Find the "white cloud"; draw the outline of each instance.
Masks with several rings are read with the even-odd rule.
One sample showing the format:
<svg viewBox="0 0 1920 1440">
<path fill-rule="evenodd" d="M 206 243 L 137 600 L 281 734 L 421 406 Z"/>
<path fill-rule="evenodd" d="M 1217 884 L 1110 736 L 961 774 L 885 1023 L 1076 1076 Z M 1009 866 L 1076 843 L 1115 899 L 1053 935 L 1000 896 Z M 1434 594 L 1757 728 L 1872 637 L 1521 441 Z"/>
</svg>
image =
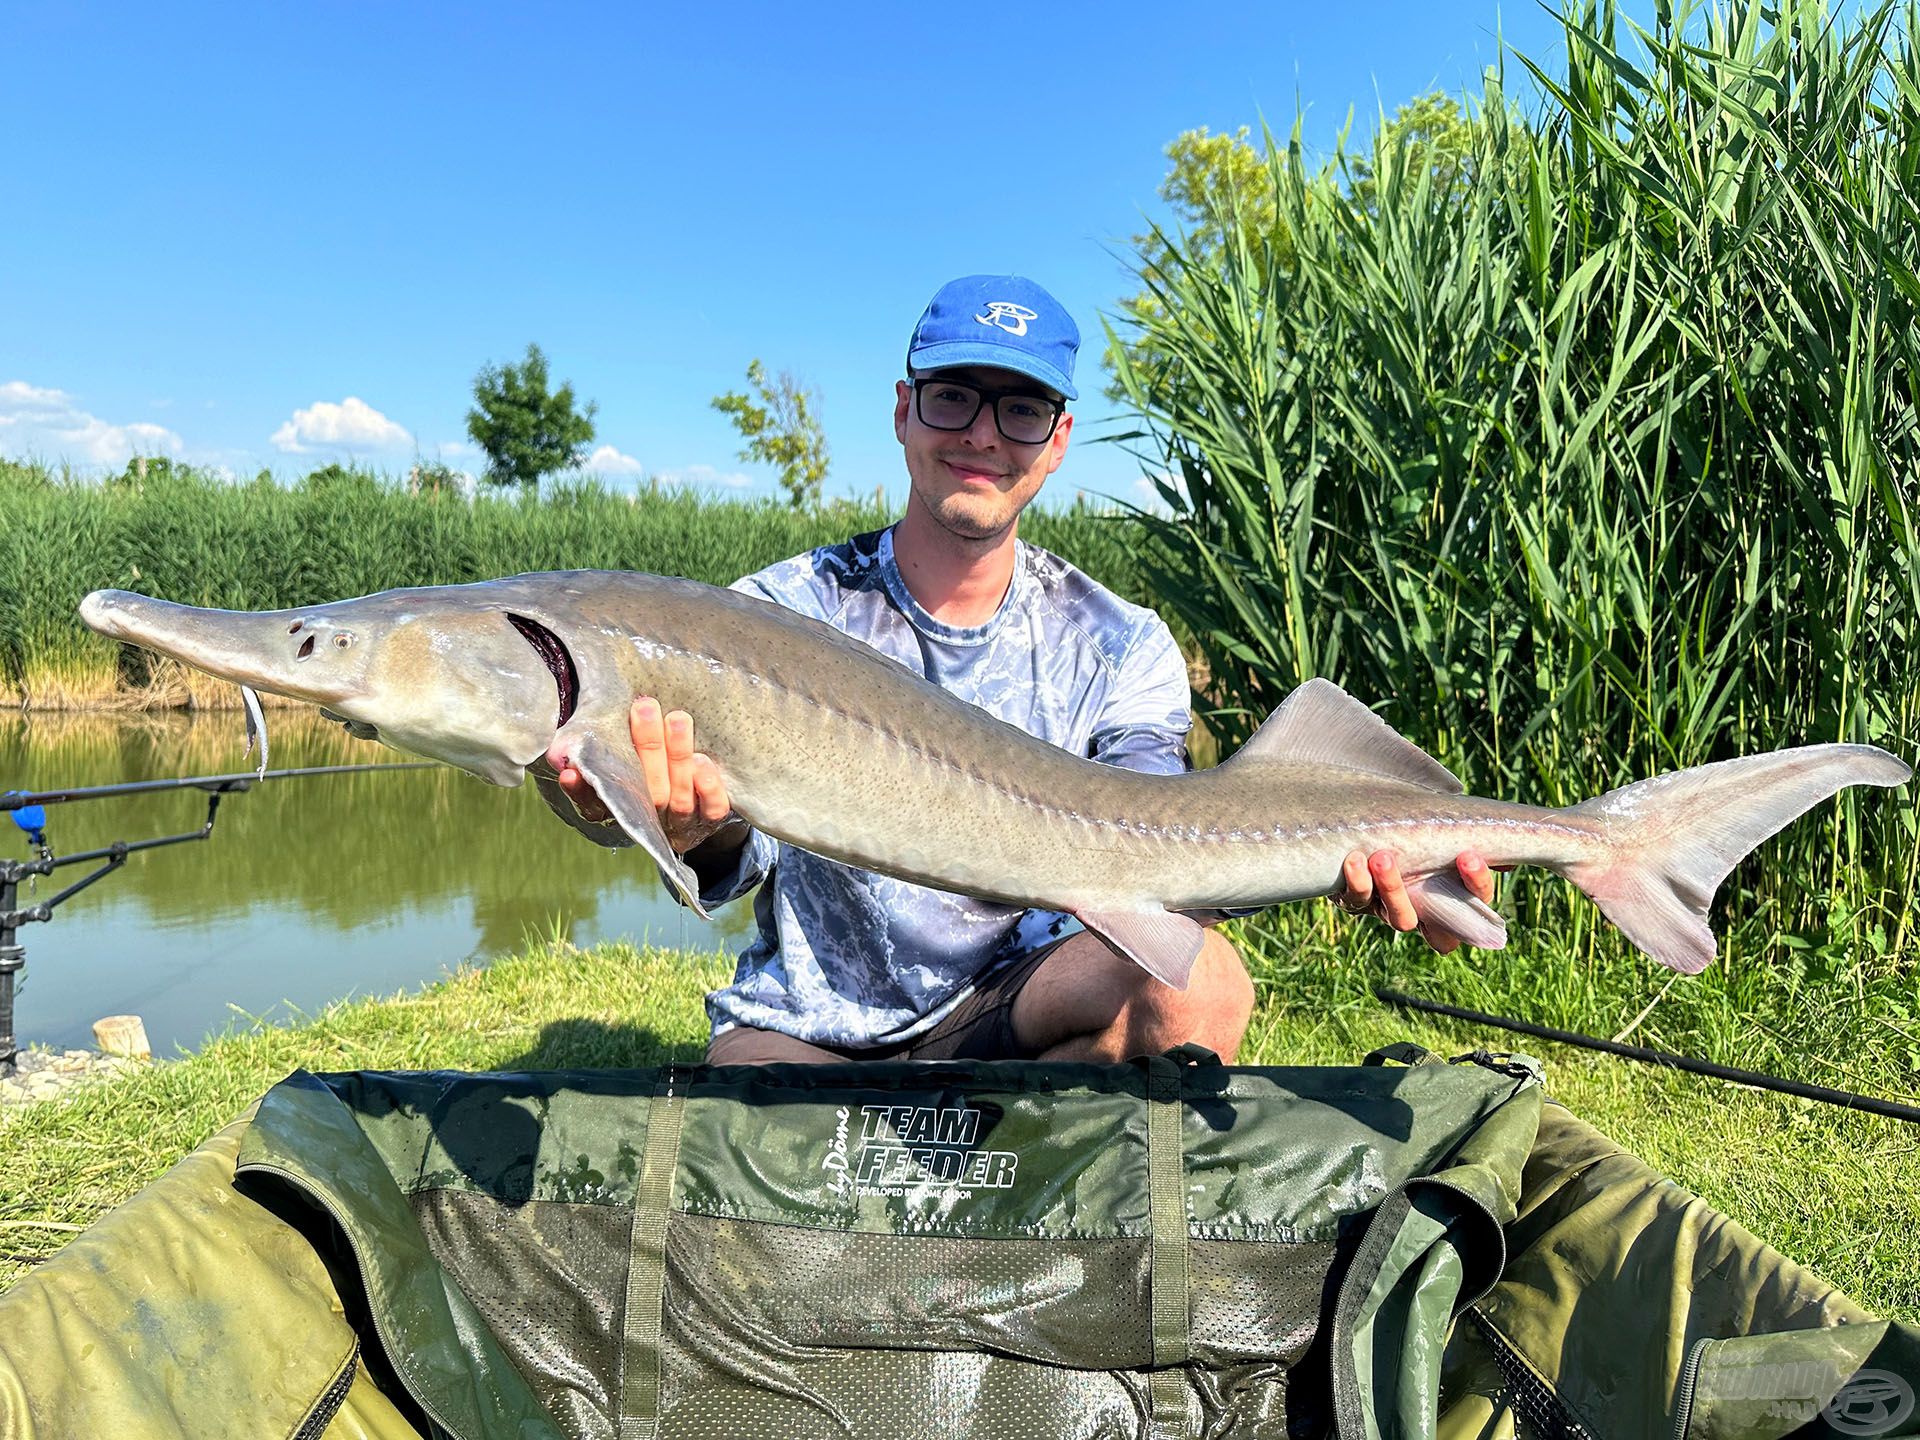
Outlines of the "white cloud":
<svg viewBox="0 0 1920 1440">
<path fill-rule="evenodd" d="M 356 397 L 349 396 L 341 404 L 320 401 L 307 408 L 294 410 L 292 417 L 274 432 L 270 442 L 280 450 L 293 453 L 308 453 L 319 450 L 368 451 L 390 451 L 408 448 L 413 442 L 408 431 Z"/>
<path fill-rule="evenodd" d="M 66 392 L 15 380 L 0 384 L 0 453 L 51 461 L 117 467 L 135 455 L 179 455 L 185 446 L 174 431 L 145 421 L 114 425 L 87 412 Z"/>
<path fill-rule="evenodd" d="M 72 397 L 60 390 L 32 386 L 23 381 L 11 381 L 0 385 L 0 404 L 8 414 L 34 413 L 51 414 L 73 409 Z"/>
<path fill-rule="evenodd" d="M 753 476 L 739 472 L 722 472 L 710 465 L 696 464 L 679 470 L 659 472 L 656 479 L 663 488 L 671 486 L 693 489 L 722 488 L 741 489 L 750 488 L 754 483 Z"/>
<path fill-rule="evenodd" d="M 643 472 L 642 462 L 620 451 L 612 445 L 601 445 L 582 462 L 581 469 L 604 477 L 639 477 Z"/>
<path fill-rule="evenodd" d="M 1171 512 L 1156 484 L 1156 480 L 1168 484 L 1184 499 L 1187 494 L 1184 477 L 1163 472 L 1158 475 L 1142 476 L 1135 480 L 1131 497 L 1133 503 L 1156 514 L 1165 515 Z"/>
</svg>

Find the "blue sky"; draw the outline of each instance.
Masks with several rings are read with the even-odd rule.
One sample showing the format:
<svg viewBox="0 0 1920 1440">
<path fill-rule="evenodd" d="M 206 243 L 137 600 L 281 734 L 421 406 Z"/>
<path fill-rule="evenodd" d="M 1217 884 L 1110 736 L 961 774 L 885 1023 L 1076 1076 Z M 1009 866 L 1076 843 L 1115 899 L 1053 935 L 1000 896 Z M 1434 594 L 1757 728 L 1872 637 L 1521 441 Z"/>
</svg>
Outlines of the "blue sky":
<svg viewBox="0 0 1920 1440">
<path fill-rule="evenodd" d="M 1116 447 L 1087 443 L 1111 424 L 1098 369 L 1100 316 L 1131 288 L 1118 253 L 1158 206 L 1166 143 L 1187 127 L 1288 126 L 1303 106 L 1309 143 L 1326 147 L 1353 109 L 1358 127 L 1427 89 L 1469 90 L 1506 40 L 1549 59 L 1557 23 L 1531 2 L 1502 13 L 1490 0 L 1336 6 L 1295 4 L 949 6 L 29 5 L 0 0 L 0 206 L 0 451 L 100 469 L 139 449 L 251 474 L 263 465 L 289 477 L 333 457 L 402 472 L 416 452 L 477 470 L 463 427 L 474 372 L 537 341 L 582 397 L 597 400 L 602 473 L 623 486 L 642 474 L 740 495 L 775 493 L 771 472 L 736 459 L 737 437 L 709 404 L 757 356 L 818 388 L 834 460 L 828 493 L 904 493 L 889 414 L 908 330 L 933 289 L 952 275 L 1012 269 L 1040 279 L 1070 307 L 1086 335 L 1076 444 L 1050 493 L 1133 494 L 1139 466 Z"/>
</svg>

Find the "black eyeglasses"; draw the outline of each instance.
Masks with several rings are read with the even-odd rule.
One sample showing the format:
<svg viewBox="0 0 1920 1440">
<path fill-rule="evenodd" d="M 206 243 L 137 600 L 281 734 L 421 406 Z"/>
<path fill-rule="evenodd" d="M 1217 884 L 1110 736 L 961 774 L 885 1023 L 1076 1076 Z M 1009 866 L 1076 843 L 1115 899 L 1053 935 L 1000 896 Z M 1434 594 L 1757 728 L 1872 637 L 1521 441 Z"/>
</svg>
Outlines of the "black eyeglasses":
<svg viewBox="0 0 1920 1440">
<path fill-rule="evenodd" d="M 992 402 L 996 428 L 1003 438 L 1017 444 L 1042 444 L 1051 438 L 1065 409 L 1064 403 L 1025 391 L 994 390 L 949 379 L 913 378 L 917 415 L 923 424 L 934 430 L 956 432 L 970 429 L 984 404 Z"/>
</svg>

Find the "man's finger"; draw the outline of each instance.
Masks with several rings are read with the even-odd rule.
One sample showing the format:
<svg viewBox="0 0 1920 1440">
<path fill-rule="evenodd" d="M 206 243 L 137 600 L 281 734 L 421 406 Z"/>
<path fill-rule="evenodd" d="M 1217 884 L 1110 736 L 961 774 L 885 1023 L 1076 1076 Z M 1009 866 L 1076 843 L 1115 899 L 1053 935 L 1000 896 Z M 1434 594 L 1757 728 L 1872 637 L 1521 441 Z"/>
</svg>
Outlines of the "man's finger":
<svg viewBox="0 0 1920 1440">
<path fill-rule="evenodd" d="M 652 697 L 636 697 L 631 706 L 629 715 L 630 733 L 648 788 L 651 801 L 658 808 L 666 804 L 670 796 L 670 787 L 664 728 L 658 703 Z"/>
<path fill-rule="evenodd" d="M 1469 851 L 1461 854 L 1457 860 L 1457 867 L 1462 880 L 1470 892 L 1484 903 L 1492 904 L 1496 889 L 1496 880 L 1492 869 L 1478 852 Z"/>
<path fill-rule="evenodd" d="M 694 807 L 693 764 L 693 721 L 686 711 L 673 711 L 665 716 L 665 751 L 667 762 L 669 792 L 667 807 L 672 814 L 683 817 L 692 815 Z"/>
<path fill-rule="evenodd" d="M 574 805 L 583 818 L 595 823 L 607 820 L 608 814 L 591 785 L 578 770 L 568 766 L 558 771 L 558 782 L 563 792 Z"/>
<path fill-rule="evenodd" d="M 692 757 L 692 775 L 697 807 L 701 818 L 710 823 L 717 824 L 725 820 L 731 809 L 730 800 L 724 781 L 715 762 L 708 755 L 697 753 Z"/>
<path fill-rule="evenodd" d="M 1413 930 L 1418 924 L 1418 916 L 1398 871 L 1396 854 L 1388 849 L 1374 853 L 1368 860 L 1368 868 L 1372 877 L 1379 906 L 1388 923 L 1401 932 Z"/>
<path fill-rule="evenodd" d="M 1355 849 L 1346 858 L 1343 865 L 1343 877 L 1346 887 L 1345 894 L 1334 898 L 1345 908 L 1358 914 L 1370 908 L 1373 897 L 1373 882 L 1369 873 L 1366 853 Z"/>
</svg>

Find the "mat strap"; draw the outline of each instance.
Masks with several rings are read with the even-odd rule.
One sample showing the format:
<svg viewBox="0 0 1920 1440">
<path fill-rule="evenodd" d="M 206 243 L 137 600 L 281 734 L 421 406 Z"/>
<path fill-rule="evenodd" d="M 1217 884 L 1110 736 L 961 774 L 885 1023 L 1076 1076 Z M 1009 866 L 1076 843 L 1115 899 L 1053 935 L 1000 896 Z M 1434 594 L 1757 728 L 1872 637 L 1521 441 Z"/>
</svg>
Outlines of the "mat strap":
<svg viewBox="0 0 1920 1440">
<path fill-rule="evenodd" d="M 1188 1387 L 1184 1367 L 1190 1359 L 1189 1224 L 1184 1189 L 1184 1162 L 1182 1086 L 1184 1066 L 1171 1057 L 1147 1058 L 1147 1130 L 1151 1240 L 1149 1273 L 1152 1361 L 1149 1382 L 1153 1436 L 1158 1440 L 1188 1433 Z"/>
<path fill-rule="evenodd" d="M 661 1363 L 667 1222 L 671 1207 L 686 1100 L 686 1079 L 670 1066 L 662 1072 L 648 1109 L 646 1145 L 634 1203 L 625 1309 L 620 1440 L 656 1440 L 660 1421 Z"/>
</svg>

